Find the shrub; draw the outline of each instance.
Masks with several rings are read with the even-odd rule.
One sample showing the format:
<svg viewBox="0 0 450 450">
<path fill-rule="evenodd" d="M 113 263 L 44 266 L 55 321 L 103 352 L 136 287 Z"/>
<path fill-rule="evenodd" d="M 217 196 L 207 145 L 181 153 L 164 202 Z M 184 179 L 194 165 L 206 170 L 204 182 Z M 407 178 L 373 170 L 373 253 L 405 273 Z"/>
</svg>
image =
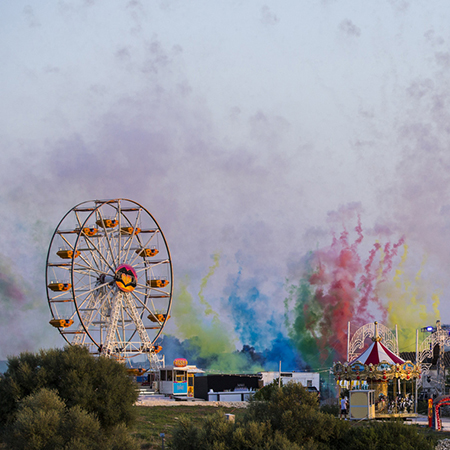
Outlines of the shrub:
<svg viewBox="0 0 450 450">
<path fill-rule="evenodd" d="M 407 450 L 431 450 L 435 448 L 435 444 L 433 440 L 418 432 L 417 426 L 413 425 L 406 425 L 399 421 L 380 422 L 369 422 L 366 426 L 352 427 L 347 434 L 345 441 L 345 450 L 358 450 L 362 449 L 371 450 L 381 449 L 392 450 L 400 448 Z M 340 446 L 333 446 L 332 448 L 340 449 Z"/>
<path fill-rule="evenodd" d="M 320 411 L 323 413 L 329 414 L 335 417 L 338 417 L 340 412 L 340 406 L 336 403 L 334 404 L 327 404 L 320 406 Z"/>
<path fill-rule="evenodd" d="M 234 428 L 234 424 L 226 420 L 220 412 L 205 419 L 201 428 L 197 428 L 192 422 L 190 418 L 186 416 L 182 416 L 179 421 L 172 434 L 171 448 L 178 450 L 194 450 L 203 449 L 207 450 L 211 449 L 218 450 L 222 448 L 225 450 L 229 448 L 224 444 L 229 444 L 230 439 Z"/>
<path fill-rule="evenodd" d="M 14 421 L 6 427 L 5 440 L 10 450 L 137 450 L 137 445 L 131 437 L 124 426 L 120 426 L 107 430 L 102 429 L 98 420 L 94 415 L 83 410 L 78 406 L 67 408 L 56 392 L 46 389 L 42 389 L 35 393 L 25 398 L 19 405 Z"/>
<path fill-rule="evenodd" d="M 55 390 L 68 407 L 78 406 L 87 412 L 95 414 L 98 418 L 102 427 L 114 427 L 121 423 L 129 424 L 133 421 L 135 412 L 133 406 L 137 399 L 138 393 L 124 366 L 114 360 L 101 357 L 96 358 L 89 354 L 88 349 L 78 346 L 71 346 L 64 349 L 43 350 L 36 354 L 26 353 L 8 359 L 8 369 L 0 381 L 0 424 L 5 424 L 14 419 L 20 400 L 44 388 Z"/>
<path fill-rule="evenodd" d="M 269 401 L 272 397 L 276 391 L 277 391 L 282 388 L 280 387 L 278 383 L 278 379 L 276 379 L 271 382 L 273 383 L 268 384 L 260 389 L 254 394 L 253 399 L 259 401 Z"/>
<path fill-rule="evenodd" d="M 272 389 L 265 394 L 266 401 L 251 400 L 247 410 L 245 421 L 264 421 L 269 422 L 273 430 L 282 433 L 288 440 L 301 446 L 326 443 L 330 440 L 340 441 L 346 433 L 349 426 L 348 422 L 336 420 L 333 416 L 320 412 L 317 395 L 306 390 L 300 383 L 289 383 L 281 388 Z"/>
<path fill-rule="evenodd" d="M 172 448 L 177 449 L 217 449 L 221 448 L 241 450 L 250 449 L 307 449 L 326 448 L 328 442 L 332 439 L 336 442 L 341 442 L 350 426 L 348 422 L 336 420 L 333 416 L 320 412 L 318 403 L 317 394 L 309 392 L 299 384 L 289 383 L 281 388 L 274 384 L 268 385 L 269 389 L 262 389 L 250 402 L 243 420 L 239 423 L 233 424 L 225 421 L 223 417 L 219 416 L 206 419 L 201 428 L 196 428 L 187 418 L 180 422 L 173 435 Z"/>
<path fill-rule="evenodd" d="M 263 422 L 234 423 L 227 421 L 221 413 L 206 418 L 201 429 L 194 426 L 190 418 L 185 416 L 181 417 L 179 422 L 173 431 L 170 446 L 173 450 L 283 450 L 300 450 L 299 446 L 289 441 L 285 436 L 278 432 L 273 432 L 269 423 Z"/>
<path fill-rule="evenodd" d="M 51 450 L 61 446 L 62 442 L 58 441 L 58 430 L 60 426 L 61 417 L 65 410 L 65 405 L 55 392 L 43 389 L 34 396 L 29 396 L 21 403 L 14 422 L 7 430 L 5 437 L 6 442 L 11 449 L 23 450 L 27 449 L 32 450 Z"/>
</svg>

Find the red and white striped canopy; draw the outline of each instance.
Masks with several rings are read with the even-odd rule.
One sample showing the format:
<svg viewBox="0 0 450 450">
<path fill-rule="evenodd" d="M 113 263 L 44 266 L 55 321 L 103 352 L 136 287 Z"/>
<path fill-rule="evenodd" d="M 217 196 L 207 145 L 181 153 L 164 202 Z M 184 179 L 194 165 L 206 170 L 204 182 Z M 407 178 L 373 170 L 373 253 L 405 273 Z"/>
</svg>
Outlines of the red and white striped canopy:
<svg viewBox="0 0 450 450">
<path fill-rule="evenodd" d="M 376 365 L 383 361 L 385 361 L 390 364 L 404 364 L 405 362 L 403 359 L 396 355 L 387 348 L 379 341 L 375 341 L 359 356 L 348 364 L 352 364 L 358 361 L 365 365 L 371 364 Z"/>
</svg>

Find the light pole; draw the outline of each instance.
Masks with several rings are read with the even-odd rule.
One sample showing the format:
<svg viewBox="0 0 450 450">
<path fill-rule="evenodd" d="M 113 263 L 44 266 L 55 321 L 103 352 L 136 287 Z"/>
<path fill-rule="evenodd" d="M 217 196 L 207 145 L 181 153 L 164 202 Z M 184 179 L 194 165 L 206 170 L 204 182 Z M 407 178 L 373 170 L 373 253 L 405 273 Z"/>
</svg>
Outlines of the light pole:
<svg viewBox="0 0 450 450">
<path fill-rule="evenodd" d="M 437 345 L 439 350 L 436 367 L 437 365 L 436 389 L 439 395 L 445 394 L 445 362 L 444 358 L 445 352 L 445 345 L 450 345 L 450 339 L 449 335 L 450 325 L 442 325 L 439 319 L 435 326 L 428 326 L 421 329 L 422 332 L 429 332 L 430 334 L 422 344 L 421 352 L 418 352 L 418 361 L 415 361 L 426 369 L 421 371 L 428 373 L 428 368 L 431 364 L 426 365 L 422 363 L 427 357 L 432 359 L 435 354 L 434 349 Z"/>
</svg>

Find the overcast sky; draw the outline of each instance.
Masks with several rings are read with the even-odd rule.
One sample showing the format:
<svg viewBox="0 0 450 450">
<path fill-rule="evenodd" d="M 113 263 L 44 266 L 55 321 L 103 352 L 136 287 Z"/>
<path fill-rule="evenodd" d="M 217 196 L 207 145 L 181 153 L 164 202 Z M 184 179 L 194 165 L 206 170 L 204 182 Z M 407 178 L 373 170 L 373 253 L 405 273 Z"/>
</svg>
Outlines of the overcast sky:
<svg viewBox="0 0 450 450">
<path fill-rule="evenodd" d="M 262 331 L 261 349 L 271 340 L 269 322 L 277 319 L 282 334 L 286 285 L 300 281 L 305 254 L 331 245 L 333 233 L 356 228 L 359 214 L 364 234 L 360 261 L 365 261 L 374 242 L 397 242 L 404 236 L 409 258 L 402 269 L 421 285 L 419 303 L 430 310 L 433 295 L 439 295 L 439 317 L 449 324 L 450 210 L 449 196 L 450 72 L 450 3 L 436 0 L 381 0 L 373 3 L 354 0 L 280 0 L 274 3 L 255 0 L 130 1 L 100 0 L 39 1 L 5 0 L 0 7 L 0 177 L 0 356 L 62 343 L 57 331 L 50 327 L 45 285 L 45 259 L 52 232 L 64 214 L 79 202 L 100 198 L 130 198 L 144 205 L 159 222 L 171 249 L 176 282 L 182 282 L 196 299 L 202 282 L 218 256 L 219 262 L 201 295 L 229 327 L 230 335 L 238 348 L 249 339 L 227 308 L 232 285 L 243 300 L 256 289 L 261 301 L 254 304 L 254 316 Z M 167 330 L 181 339 L 185 337 L 181 321 Z M 392 281 L 401 258 L 396 258 L 390 276 Z M 415 321 L 434 319 L 436 314 Z"/>
</svg>

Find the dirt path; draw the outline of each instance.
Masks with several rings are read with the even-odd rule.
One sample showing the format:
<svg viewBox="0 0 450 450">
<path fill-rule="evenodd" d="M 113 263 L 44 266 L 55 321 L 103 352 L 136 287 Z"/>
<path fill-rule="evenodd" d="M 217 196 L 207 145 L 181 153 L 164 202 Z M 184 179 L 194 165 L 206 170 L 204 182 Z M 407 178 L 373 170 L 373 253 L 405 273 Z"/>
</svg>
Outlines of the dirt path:
<svg viewBox="0 0 450 450">
<path fill-rule="evenodd" d="M 150 406 L 148 407 L 157 406 L 206 406 L 217 407 L 240 408 L 246 408 L 248 403 L 246 402 L 234 402 L 212 401 L 176 401 L 172 399 L 157 398 L 145 397 L 140 397 L 136 403 L 137 406 Z"/>
</svg>

